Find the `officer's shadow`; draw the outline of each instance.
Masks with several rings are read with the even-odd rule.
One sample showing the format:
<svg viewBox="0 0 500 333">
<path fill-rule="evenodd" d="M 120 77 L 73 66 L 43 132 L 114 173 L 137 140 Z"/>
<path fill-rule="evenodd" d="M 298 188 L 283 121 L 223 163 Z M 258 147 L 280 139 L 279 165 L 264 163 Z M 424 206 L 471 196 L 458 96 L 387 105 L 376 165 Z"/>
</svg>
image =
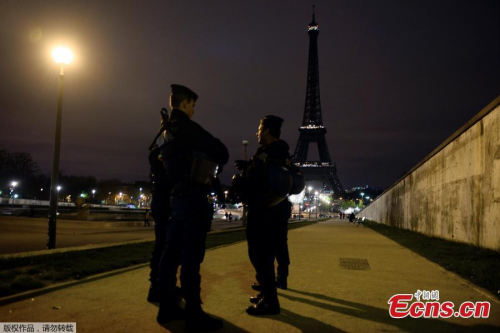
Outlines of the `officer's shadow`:
<svg viewBox="0 0 500 333">
<path fill-rule="evenodd" d="M 409 318 L 397 319 L 390 318 L 388 309 L 383 309 L 360 303 L 354 302 L 289 288 L 287 291 L 293 293 L 309 297 L 305 298 L 280 292 L 279 296 L 288 299 L 292 301 L 299 302 L 330 311 L 354 317 L 365 320 L 386 324 L 398 327 L 400 330 L 410 332 L 421 332 L 430 328 L 434 331 L 445 332 L 461 332 L 475 330 L 479 330 L 482 332 L 498 332 L 498 327 L 483 324 L 472 326 L 465 326 L 435 319 L 422 318 L 418 319 Z M 282 321 L 299 329 L 304 332 L 328 331 L 329 332 L 344 332 L 341 330 L 312 318 L 301 316 L 282 308 L 281 315 L 271 318 Z M 308 299 L 313 297 L 315 300 Z M 421 323 L 424 319 L 425 324 Z M 337 305 L 331 304 L 336 303 Z"/>
<path fill-rule="evenodd" d="M 227 321 L 223 318 L 212 315 L 214 314 L 209 314 L 211 317 L 223 320 L 223 328 L 218 332 L 224 332 L 247 333 L 251 333 Z M 169 332 L 187 332 L 184 328 L 184 320 L 175 320 L 177 321 L 172 321 L 168 323 L 162 324 L 158 324 L 167 330 Z M 159 307 L 159 303 L 155 302 L 152 302 L 154 303 L 150 303 L 158 307 Z"/>
<path fill-rule="evenodd" d="M 223 328 L 216 332 L 225 332 L 246 333 L 250 333 L 250 332 L 239 327 L 227 321 L 220 317 L 214 316 L 213 314 L 209 314 L 211 317 L 223 320 Z M 159 324 L 164 328 L 169 332 L 187 332 L 184 328 L 184 320 L 179 320 L 181 321 L 174 321 L 164 324 Z"/>
</svg>

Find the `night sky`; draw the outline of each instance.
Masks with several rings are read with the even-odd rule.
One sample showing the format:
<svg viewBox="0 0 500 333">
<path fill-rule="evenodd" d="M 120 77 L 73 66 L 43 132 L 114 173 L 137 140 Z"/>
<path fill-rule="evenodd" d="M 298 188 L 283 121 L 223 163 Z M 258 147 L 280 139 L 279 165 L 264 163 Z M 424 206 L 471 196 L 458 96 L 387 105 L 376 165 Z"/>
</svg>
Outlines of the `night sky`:
<svg viewBox="0 0 500 333">
<path fill-rule="evenodd" d="M 30 152 L 45 173 L 50 173 L 53 151 L 59 66 L 52 61 L 51 50 L 61 44 L 72 49 L 75 59 L 65 70 L 61 156 L 61 169 L 64 174 L 93 175 L 99 179 L 116 178 L 129 182 L 148 179 L 148 147 L 159 127 L 159 110 L 168 105 L 171 83 L 185 84 L 200 95 L 193 120 L 199 123 L 226 144 L 231 155 L 222 177 L 223 183 L 229 184 L 234 160 L 243 158 L 243 139 L 249 139 L 249 155 L 257 149 L 255 133 L 261 116 L 272 114 L 285 118 L 281 137 L 290 144 L 291 154 L 296 146 L 304 110 L 309 40 L 307 26 L 312 18 L 312 5 L 316 4 L 316 20 L 321 28 L 318 42 L 322 115 L 330 154 L 337 165 L 338 175 L 345 188 L 364 185 L 388 187 L 500 94 L 500 1 L 477 0 L 461 1 L 454 0 L 300 1 L 177 0 L 157 1 L 28 1 L 2 0 L 0 4 L 0 149 Z M 310 161 L 318 156 L 316 147 L 310 146 Z"/>
</svg>

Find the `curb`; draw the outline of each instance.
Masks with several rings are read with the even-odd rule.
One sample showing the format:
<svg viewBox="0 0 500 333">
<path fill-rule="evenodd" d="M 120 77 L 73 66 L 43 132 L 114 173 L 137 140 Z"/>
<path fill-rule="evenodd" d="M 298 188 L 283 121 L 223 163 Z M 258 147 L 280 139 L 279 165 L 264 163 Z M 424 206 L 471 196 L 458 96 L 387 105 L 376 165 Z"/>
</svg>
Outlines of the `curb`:
<svg viewBox="0 0 500 333">
<path fill-rule="evenodd" d="M 50 250 L 42 250 L 27 252 L 8 254 L 0 255 L 0 259 L 20 258 L 25 257 L 47 255 L 61 253 L 69 252 L 82 251 L 102 248 L 109 247 L 113 247 L 117 246 L 134 244 L 146 242 L 154 242 L 154 238 L 150 238 L 152 239 L 134 240 L 122 242 L 101 244 L 87 245 L 75 247 L 62 248 L 58 249 Z"/>
<path fill-rule="evenodd" d="M 45 294 L 62 289 L 86 283 L 113 276 L 117 275 L 138 269 L 145 267 L 149 265 L 149 263 L 146 263 L 120 269 L 104 273 L 99 274 L 78 280 L 67 282 L 46 287 L 29 291 L 24 292 L 22 293 L 0 298 L 0 306 L 6 305 Z"/>
</svg>

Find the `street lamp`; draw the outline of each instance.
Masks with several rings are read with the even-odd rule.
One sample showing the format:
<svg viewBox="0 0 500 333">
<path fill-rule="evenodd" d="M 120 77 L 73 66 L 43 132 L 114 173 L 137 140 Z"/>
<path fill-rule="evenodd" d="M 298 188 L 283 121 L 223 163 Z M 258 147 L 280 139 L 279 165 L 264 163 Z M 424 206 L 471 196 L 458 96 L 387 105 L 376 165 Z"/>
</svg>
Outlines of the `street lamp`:
<svg viewBox="0 0 500 333">
<path fill-rule="evenodd" d="M 247 206 L 244 202 L 243 204 L 242 219 L 242 226 L 245 227 L 246 227 L 247 223 Z M 245 139 L 241 141 L 244 147 L 244 156 L 245 162 L 247 159 L 247 147 L 249 143 L 249 141 Z"/>
<path fill-rule="evenodd" d="M 12 181 L 11 184 L 11 188 L 12 186 L 10 193 L 11 197 L 13 197 L 13 194 L 15 190 L 15 188 L 18 184 L 18 182 L 16 181 Z"/>
<path fill-rule="evenodd" d="M 53 160 L 51 180 L 50 206 L 49 211 L 48 234 L 47 249 L 55 249 L 56 240 L 57 208 L 57 200 L 58 194 L 56 191 L 56 185 L 58 182 L 59 166 L 60 152 L 61 130 L 62 106 L 64 71 L 64 64 L 69 64 L 73 58 L 73 56 L 70 50 L 63 48 L 56 48 L 53 52 L 53 57 L 56 63 L 60 63 L 58 102 L 56 122 L 55 140 Z"/>
<path fill-rule="evenodd" d="M 361 201 L 363 202 L 361 202 L 364 206 L 364 199 L 363 198 L 365 193 L 363 192 L 359 193 L 361 194 L 362 200 Z"/>
<path fill-rule="evenodd" d="M 244 146 L 244 155 L 246 161 L 247 159 L 247 147 L 249 143 L 249 141 L 247 140 L 243 140 L 242 143 Z"/>
<path fill-rule="evenodd" d="M 311 218 L 311 211 L 312 207 L 311 202 L 311 198 L 310 193 L 313 188 L 310 185 L 308 188 L 308 193 L 309 209 L 309 221 Z"/>
<path fill-rule="evenodd" d="M 298 215 L 299 213 L 298 218 L 298 220 L 301 221 L 301 205 L 303 204 L 304 196 L 302 195 L 304 192 L 304 191 L 298 195 Z"/>
<path fill-rule="evenodd" d="M 317 204 L 315 204 L 316 220 L 318 219 L 318 193 L 316 190 L 315 195 L 315 203 Z"/>
<path fill-rule="evenodd" d="M 61 186 L 57 186 L 56 190 L 57 188 L 57 201 L 59 201 L 59 197 L 60 193 L 59 195 L 61 189 L 63 188 Z"/>
</svg>

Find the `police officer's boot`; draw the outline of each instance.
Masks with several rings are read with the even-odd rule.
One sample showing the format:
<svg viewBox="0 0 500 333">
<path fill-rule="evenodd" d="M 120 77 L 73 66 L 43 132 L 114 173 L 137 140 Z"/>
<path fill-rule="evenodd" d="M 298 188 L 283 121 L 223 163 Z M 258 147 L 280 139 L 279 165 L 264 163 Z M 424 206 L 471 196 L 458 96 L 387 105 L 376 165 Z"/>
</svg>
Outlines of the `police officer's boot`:
<svg viewBox="0 0 500 333">
<path fill-rule="evenodd" d="M 223 325 L 223 321 L 219 319 L 214 318 L 210 316 L 201 309 L 201 304 L 197 303 L 194 304 L 186 303 L 186 311 L 185 330 L 189 332 L 209 332 L 216 331 L 222 329 Z"/>
<path fill-rule="evenodd" d="M 252 283 L 251 287 L 253 288 L 251 289 L 258 291 L 262 291 L 262 287 L 261 287 L 260 283 L 256 282 L 254 283 Z"/>
<path fill-rule="evenodd" d="M 278 276 L 276 280 L 276 287 L 281 289 L 286 290 L 287 288 L 287 279 L 286 277 L 282 277 Z"/>
<path fill-rule="evenodd" d="M 186 318 L 186 310 L 181 307 L 180 303 L 182 299 L 181 289 L 175 286 L 175 289 L 165 294 L 162 294 L 161 297 L 159 309 L 157 317 L 157 322 L 160 324 L 164 324 L 174 320 L 181 320 Z"/>
<path fill-rule="evenodd" d="M 280 305 L 278 300 L 277 295 L 273 296 L 264 296 L 259 300 L 257 304 L 250 306 L 245 311 L 250 315 L 260 316 L 261 315 L 272 315 L 280 313 Z"/>
<path fill-rule="evenodd" d="M 250 315 L 257 315 L 255 316 L 264 315 L 271 315 L 280 313 L 280 305 L 278 299 L 277 292 L 276 288 L 272 282 L 267 284 L 262 285 L 263 290 L 254 300 L 250 300 L 253 304 L 256 300 L 256 304 L 248 307 L 245 311 Z"/>
<path fill-rule="evenodd" d="M 158 285 L 158 283 L 154 283 L 152 282 L 149 289 L 147 299 L 148 302 L 153 303 L 159 303 L 160 301 L 160 293 Z"/>
<path fill-rule="evenodd" d="M 261 300 L 264 295 L 261 293 L 260 293 L 255 296 L 251 296 L 249 300 L 250 300 L 251 303 L 256 304 Z"/>
<path fill-rule="evenodd" d="M 276 283 L 276 287 L 285 290 L 287 289 L 287 277 L 289 273 L 289 268 L 287 264 L 278 264 L 277 273 Z"/>
</svg>

